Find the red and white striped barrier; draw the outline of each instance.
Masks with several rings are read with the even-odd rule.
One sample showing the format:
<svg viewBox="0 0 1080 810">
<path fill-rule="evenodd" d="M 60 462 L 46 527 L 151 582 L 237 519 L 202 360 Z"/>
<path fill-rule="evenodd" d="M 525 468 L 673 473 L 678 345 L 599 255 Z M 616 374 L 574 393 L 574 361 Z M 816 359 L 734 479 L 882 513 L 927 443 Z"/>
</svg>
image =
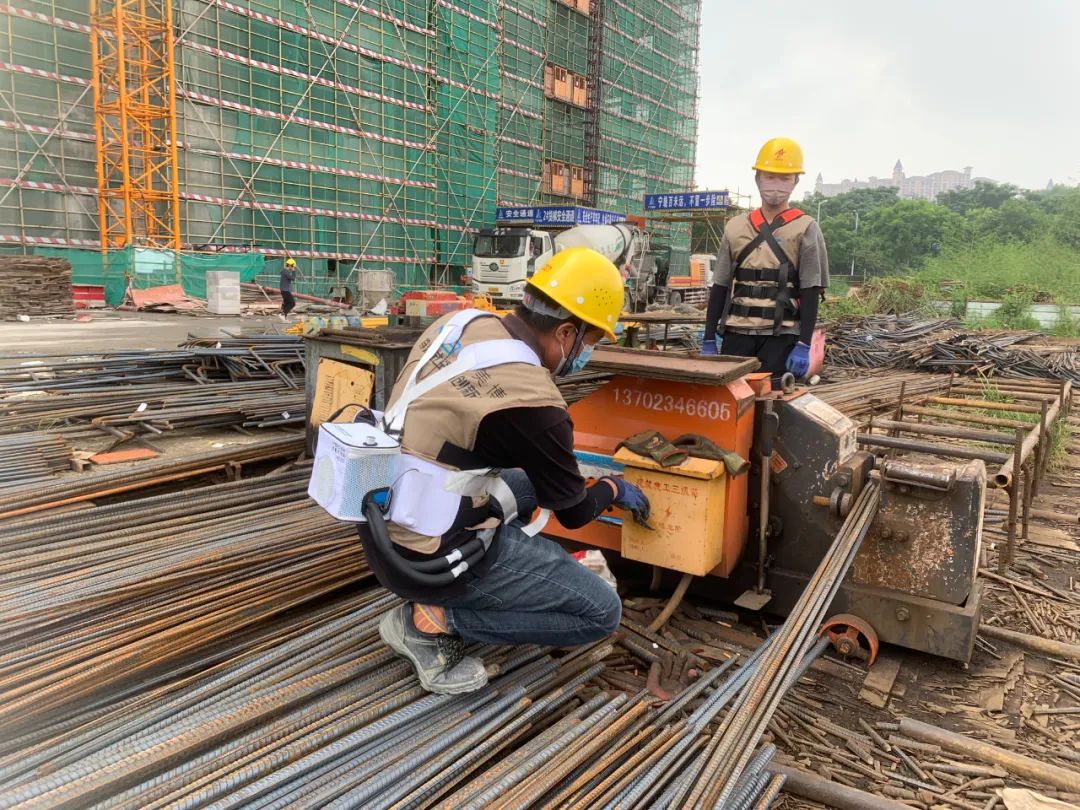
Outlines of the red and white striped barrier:
<svg viewBox="0 0 1080 810">
<path fill-rule="evenodd" d="M 498 2 L 499 9 L 503 9 L 523 18 L 535 24 L 541 28 L 546 30 L 547 26 L 546 21 L 540 19 L 516 7 L 504 2 Z"/>
<path fill-rule="evenodd" d="M 496 22 L 487 19 L 473 13 L 463 8 L 457 6 L 447 0 L 437 0 L 437 4 L 441 7 L 445 8 L 491 28 L 497 31 L 502 31 L 501 26 Z"/>
<path fill-rule="evenodd" d="M 63 247 L 96 248 L 100 248 L 100 241 L 96 240 L 72 239 L 66 239 L 54 237 L 39 237 L 23 235 L 0 234 L 0 242 L 7 243 L 35 245 L 43 245 Z"/>
<path fill-rule="evenodd" d="M 292 32 L 352 51 L 366 57 L 425 73 L 434 73 L 433 69 L 373 51 L 346 41 L 340 41 L 333 37 L 276 17 L 258 12 L 225 0 L 204 0 L 209 3 L 249 18 L 258 20 Z M 401 22 L 403 26 L 427 36 L 432 36 L 434 32 Z M 376 16 L 389 16 L 380 14 Z"/>
<path fill-rule="evenodd" d="M 0 70 L 6 70 L 10 72 L 20 73 L 82 86 L 90 86 L 91 82 L 89 80 L 78 77 L 43 70 L 22 65 L 5 62 L 0 62 Z"/>
<path fill-rule="evenodd" d="M 61 18 L 56 17 L 27 9 L 0 3 L 0 13 L 21 17 L 39 22 L 66 29 L 89 34 L 91 30 L 90 26 Z"/>
<path fill-rule="evenodd" d="M 93 142 L 96 140 L 93 133 L 81 133 L 63 129 L 59 129 L 54 132 L 54 128 L 35 125 L 30 125 L 12 121 L 0 120 L 0 128 L 29 132 L 53 136 L 63 138 L 88 142 Z"/>
<path fill-rule="evenodd" d="M 177 95 L 211 105 L 259 116 L 341 133 L 383 142 L 395 144 L 431 152 L 434 147 L 430 144 L 424 144 L 328 123 L 295 115 L 291 116 L 223 99 L 219 99 L 178 86 Z"/>
<path fill-rule="evenodd" d="M 540 145 L 534 144 L 521 140 L 502 135 L 497 135 L 496 138 L 497 141 L 505 142 L 525 148 L 541 151 L 543 151 L 543 147 Z"/>
<path fill-rule="evenodd" d="M 356 87 L 259 60 L 250 58 L 222 49 L 186 40 L 181 43 L 184 47 L 206 53 L 280 75 L 290 76 L 298 79 L 362 97 L 380 101 L 427 113 L 433 111 L 428 106 Z"/>
</svg>

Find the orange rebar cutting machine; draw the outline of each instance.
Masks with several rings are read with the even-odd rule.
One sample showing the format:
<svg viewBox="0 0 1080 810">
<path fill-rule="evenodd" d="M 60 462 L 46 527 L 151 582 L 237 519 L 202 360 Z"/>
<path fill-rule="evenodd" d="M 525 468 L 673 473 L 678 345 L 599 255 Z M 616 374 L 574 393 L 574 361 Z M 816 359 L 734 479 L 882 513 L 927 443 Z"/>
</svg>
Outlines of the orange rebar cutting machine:
<svg viewBox="0 0 1080 810">
<path fill-rule="evenodd" d="M 871 474 L 882 484 L 881 506 L 830 611 L 844 616 L 829 628 L 834 637 L 860 640 L 862 649 L 872 655 L 880 640 L 962 661 L 969 660 L 979 622 L 981 593 L 977 578 L 986 472 L 982 462 L 926 463 L 880 459 L 857 448 L 855 423 L 804 388 L 787 393 L 772 390 L 768 375 L 749 372 L 756 364 L 741 358 L 698 358 L 599 348 L 590 367 L 616 374 L 596 390 L 571 405 L 579 463 L 588 478 L 619 472 L 643 488 L 652 503 L 652 532 L 612 513 L 580 530 L 569 530 L 552 521 L 545 533 L 582 544 L 617 551 L 627 558 L 690 574 L 714 576 L 709 592 L 728 600 L 756 590 L 769 611 L 784 615 L 792 608 Z M 720 462 L 696 458 L 667 469 L 617 446 L 623 439 L 648 428 L 671 438 L 686 433 L 697 433 L 753 462 L 749 473 L 731 478 Z"/>
</svg>

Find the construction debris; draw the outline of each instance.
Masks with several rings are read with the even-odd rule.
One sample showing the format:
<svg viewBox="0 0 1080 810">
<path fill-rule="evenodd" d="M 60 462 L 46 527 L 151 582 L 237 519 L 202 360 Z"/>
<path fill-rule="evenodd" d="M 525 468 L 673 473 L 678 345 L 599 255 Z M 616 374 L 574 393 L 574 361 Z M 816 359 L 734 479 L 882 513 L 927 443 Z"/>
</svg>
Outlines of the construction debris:
<svg viewBox="0 0 1080 810">
<path fill-rule="evenodd" d="M 23 316 L 35 317 L 44 316 L 72 316 L 75 311 L 71 281 L 71 264 L 65 259 L 37 256 L 0 256 L 0 320 L 11 320 Z"/>
<path fill-rule="evenodd" d="M 961 374 L 1065 379 L 1080 384 L 1080 357 L 1075 346 L 1034 347 L 1027 344 L 1043 336 L 1036 332 L 967 330 L 960 322 L 946 318 L 923 320 L 910 316 L 875 315 L 857 318 L 847 318 L 828 325 L 827 365 L 839 368 L 914 369 L 955 372 Z"/>
</svg>

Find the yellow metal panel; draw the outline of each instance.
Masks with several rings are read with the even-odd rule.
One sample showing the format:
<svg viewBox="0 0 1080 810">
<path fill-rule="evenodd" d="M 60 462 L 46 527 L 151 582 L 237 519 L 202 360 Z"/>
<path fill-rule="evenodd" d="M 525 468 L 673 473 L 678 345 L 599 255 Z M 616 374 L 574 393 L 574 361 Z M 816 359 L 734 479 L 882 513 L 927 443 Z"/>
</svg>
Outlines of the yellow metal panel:
<svg viewBox="0 0 1080 810">
<path fill-rule="evenodd" d="M 614 458 L 623 463 L 625 479 L 640 488 L 650 500 L 652 531 L 628 519 L 623 521 L 621 542 L 623 557 L 695 575 L 705 575 L 721 564 L 723 555 L 724 519 L 728 478 L 722 462 L 692 458 L 680 465 L 665 468 L 650 460 L 622 448 Z"/>
</svg>

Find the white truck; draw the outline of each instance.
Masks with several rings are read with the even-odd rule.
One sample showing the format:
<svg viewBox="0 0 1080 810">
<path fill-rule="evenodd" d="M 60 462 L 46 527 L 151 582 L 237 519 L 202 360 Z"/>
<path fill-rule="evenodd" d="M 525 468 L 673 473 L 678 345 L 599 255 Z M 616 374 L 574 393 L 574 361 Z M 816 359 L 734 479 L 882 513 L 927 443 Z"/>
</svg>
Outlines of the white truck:
<svg viewBox="0 0 1080 810">
<path fill-rule="evenodd" d="M 516 302 L 522 300 L 526 280 L 558 251 L 571 247 L 583 246 L 593 248 L 611 260 L 619 269 L 627 284 L 624 304 L 629 312 L 644 304 L 655 269 L 653 258 L 648 252 L 648 237 L 632 223 L 622 222 L 608 225 L 584 225 L 573 227 L 552 237 L 548 232 L 521 227 L 505 227 L 481 230 L 475 238 L 472 269 L 472 289 L 475 294 L 487 296 L 497 302 Z"/>
</svg>

